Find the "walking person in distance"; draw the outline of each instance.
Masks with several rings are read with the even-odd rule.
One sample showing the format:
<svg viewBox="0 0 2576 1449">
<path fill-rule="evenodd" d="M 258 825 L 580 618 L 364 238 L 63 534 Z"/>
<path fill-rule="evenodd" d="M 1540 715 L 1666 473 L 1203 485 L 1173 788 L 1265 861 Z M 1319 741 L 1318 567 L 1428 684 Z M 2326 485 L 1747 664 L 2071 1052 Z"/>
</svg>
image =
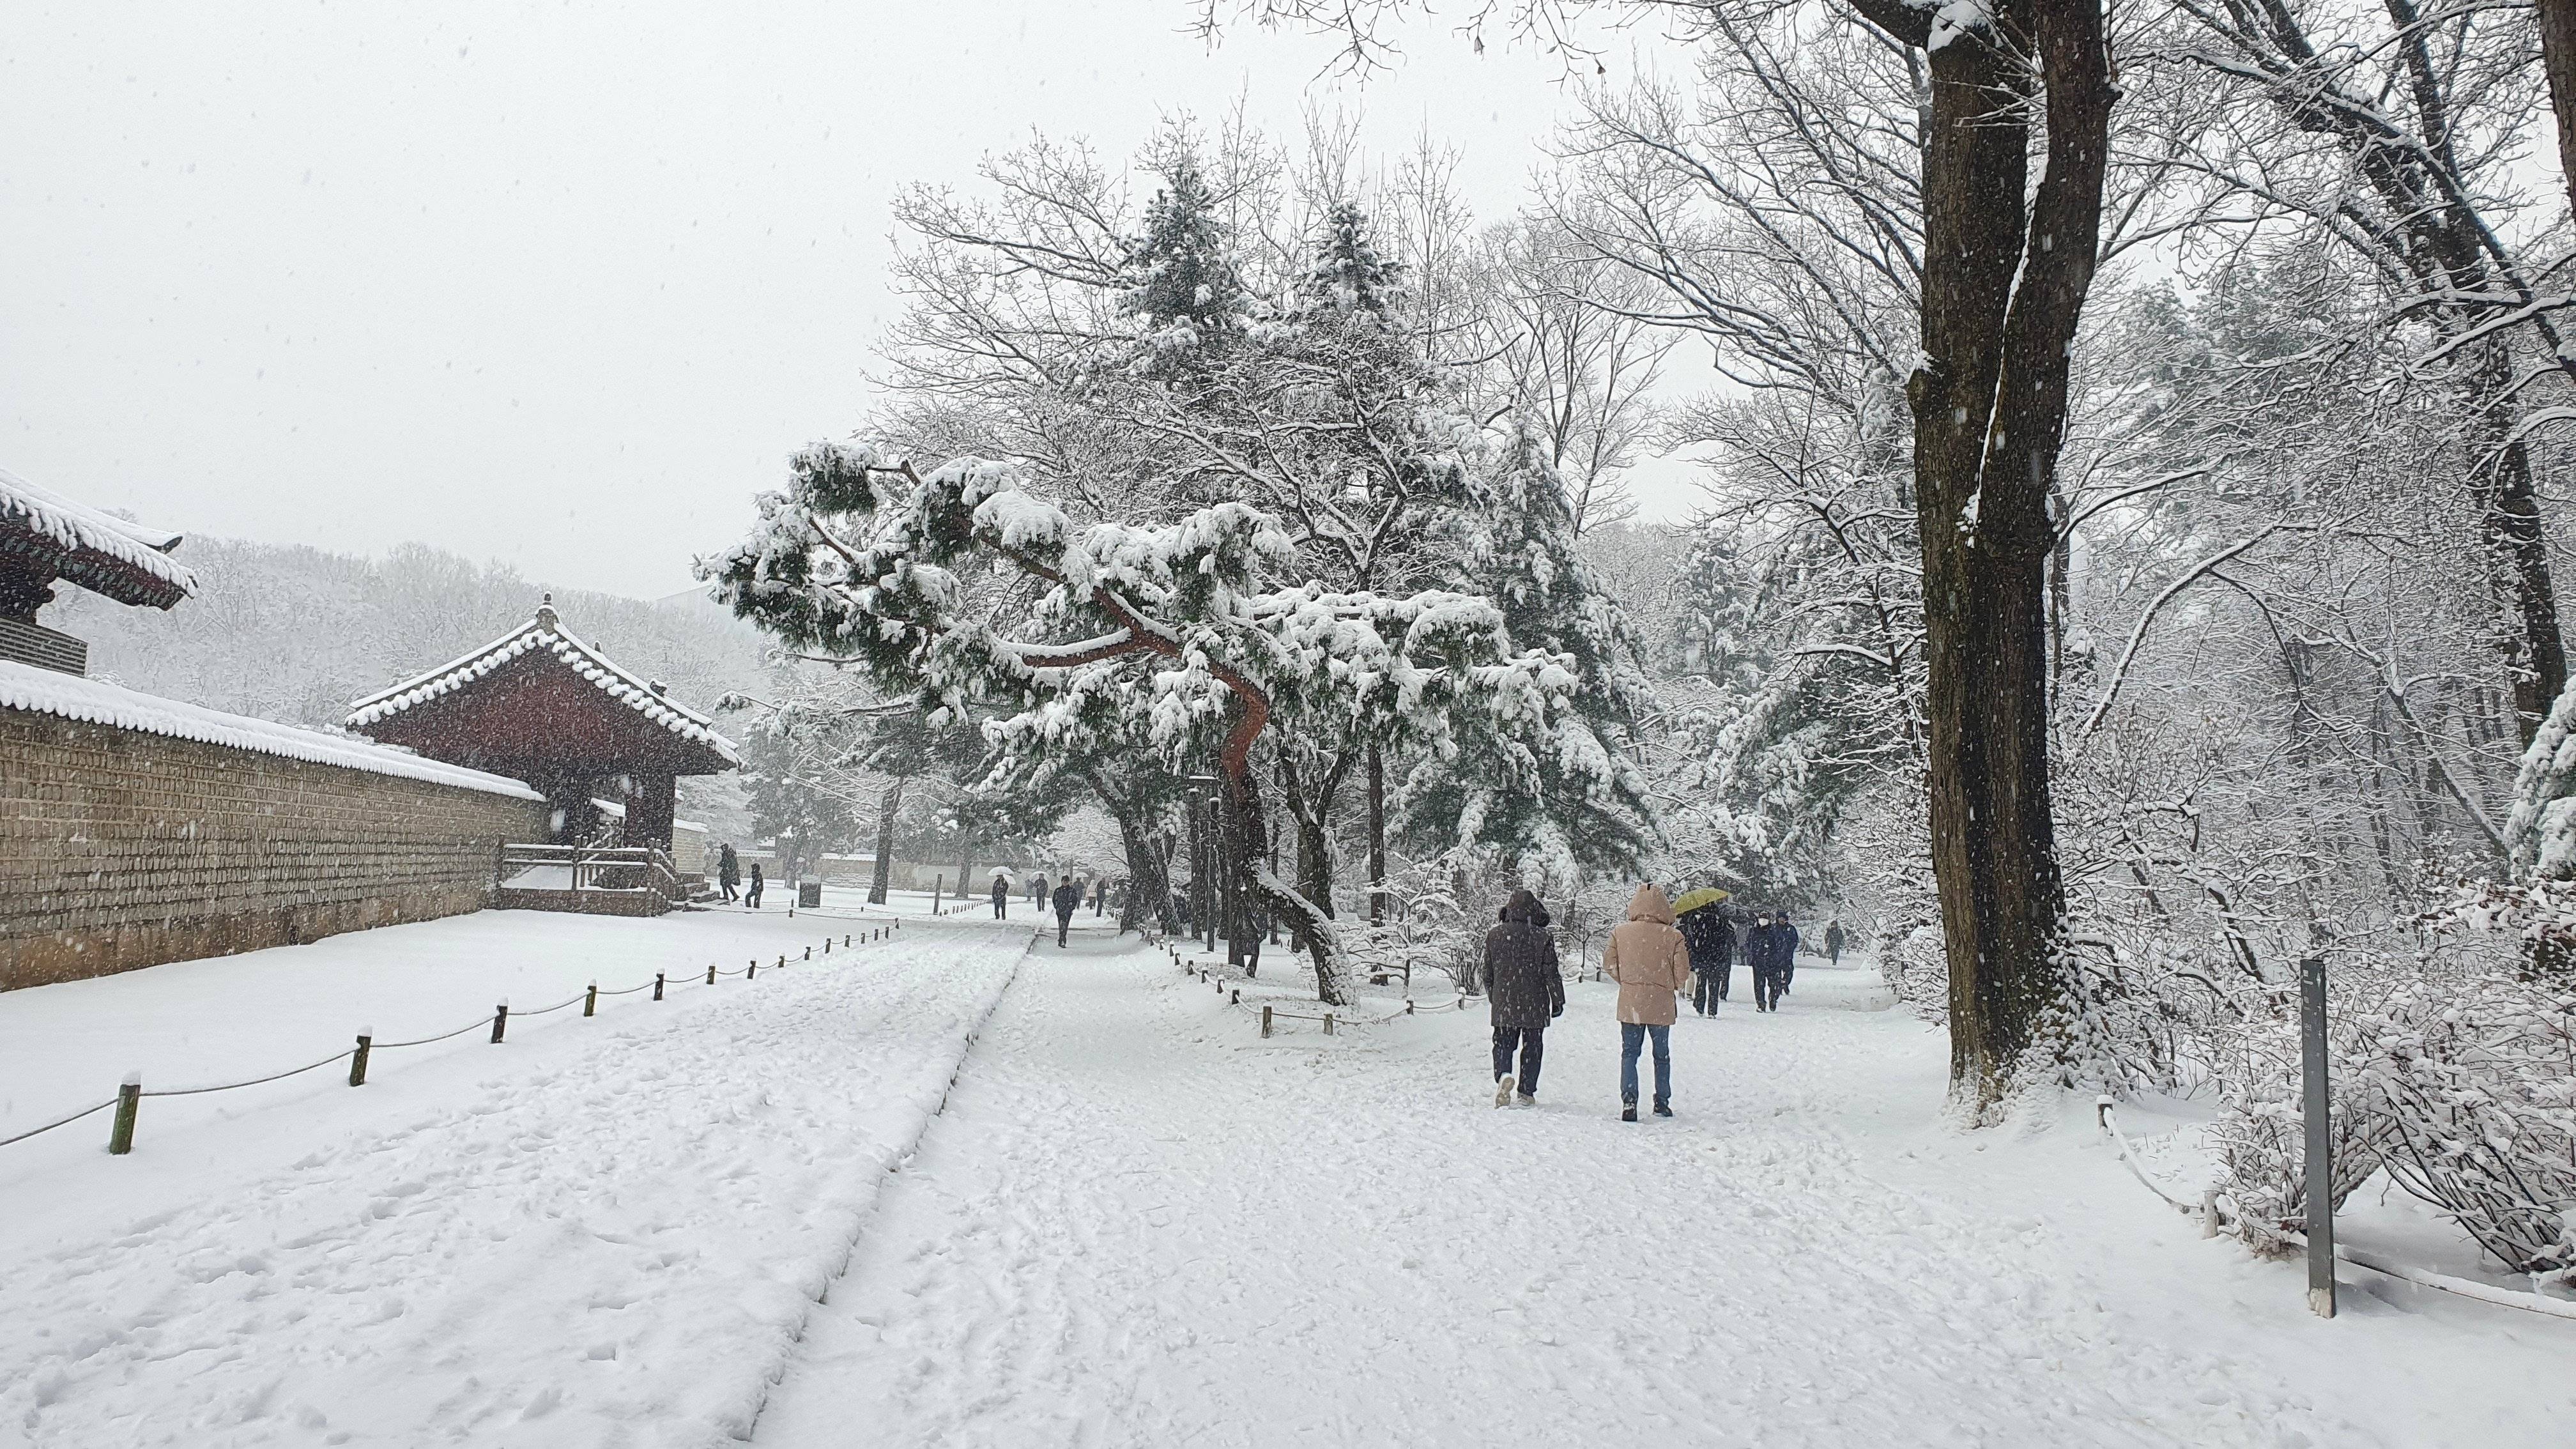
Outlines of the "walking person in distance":
<svg viewBox="0 0 2576 1449">
<path fill-rule="evenodd" d="M 1084 894 L 1082 886 L 1069 876 L 1065 876 L 1054 889 L 1052 903 L 1059 922 L 1059 948 L 1065 947 L 1068 941 L 1070 922 L 1083 900 Z"/>
<path fill-rule="evenodd" d="M 1838 918 L 1829 921 L 1824 940 L 1830 965 L 1838 967 L 1840 955 L 1847 942 L 1847 936 Z"/>
<path fill-rule="evenodd" d="M 1781 997 L 1786 994 L 1799 935 L 1784 913 L 1766 910 L 1758 915 L 1755 926 L 1747 935 L 1745 943 L 1746 962 L 1754 973 L 1757 1010 L 1776 1011 Z"/>
<path fill-rule="evenodd" d="M 751 865 L 749 881 L 745 897 L 745 904 L 752 909 L 759 909 L 765 887 L 763 869 L 760 863 L 756 862 Z"/>
<path fill-rule="evenodd" d="M 1566 996 L 1558 955 L 1545 925 L 1548 916 L 1530 891 L 1516 888 L 1500 911 L 1501 923 L 1490 929 L 1485 941 L 1483 967 L 1490 1008 L 1495 1085 L 1494 1104 L 1499 1108 L 1516 1099 L 1521 1106 L 1533 1105 L 1543 1061 L 1543 1035 L 1548 1023 L 1563 1012 Z"/>
<path fill-rule="evenodd" d="M 990 899 L 995 920 L 1006 920 L 1009 901 L 1009 884 L 1007 875 L 997 871 L 993 876 L 990 887 Z"/>
<path fill-rule="evenodd" d="M 1693 896 L 1717 896 L 1693 906 L 1686 906 L 1678 912 L 1678 926 L 1688 947 L 1693 975 L 1692 1004 L 1699 1015 L 1716 1015 L 1720 1004 L 1728 995 L 1733 962 L 1734 929 L 1724 916 L 1719 892 L 1692 892 Z"/>
<path fill-rule="evenodd" d="M 1604 950 L 1603 974 L 1620 985 L 1616 1012 L 1623 1033 L 1620 1081 L 1624 1121 L 1636 1121 L 1639 1096 L 1638 1061 L 1642 1047 L 1651 1039 L 1655 1074 L 1653 1114 L 1670 1118 L 1670 1029 L 1677 1017 L 1678 994 L 1687 988 L 1691 967 L 1688 944 L 1674 924 L 1674 915 L 1665 895 L 1651 882 L 1641 885 L 1630 902 L 1625 922 L 1612 930 Z"/>
<path fill-rule="evenodd" d="M 738 887 L 741 879 L 741 865 L 735 849 L 729 842 L 720 847 L 718 867 L 718 879 L 722 900 L 729 903 L 737 901 L 739 897 Z"/>
</svg>

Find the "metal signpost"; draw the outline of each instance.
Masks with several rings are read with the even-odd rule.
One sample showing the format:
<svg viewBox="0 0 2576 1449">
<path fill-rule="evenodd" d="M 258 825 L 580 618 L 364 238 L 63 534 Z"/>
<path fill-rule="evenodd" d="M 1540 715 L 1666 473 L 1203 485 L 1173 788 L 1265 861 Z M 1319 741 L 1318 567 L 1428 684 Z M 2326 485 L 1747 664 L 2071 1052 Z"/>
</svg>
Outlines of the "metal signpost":
<svg viewBox="0 0 2576 1449">
<path fill-rule="evenodd" d="M 2300 962 L 2301 1020 L 2305 1141 L 2304 1167 L 2309 1305 L 2321 1317 L 2335 1317 L 2336 1299 L 2329 1086 L 2328 1074 L 2325 961 L 2313 955 Z"/>
</svg>

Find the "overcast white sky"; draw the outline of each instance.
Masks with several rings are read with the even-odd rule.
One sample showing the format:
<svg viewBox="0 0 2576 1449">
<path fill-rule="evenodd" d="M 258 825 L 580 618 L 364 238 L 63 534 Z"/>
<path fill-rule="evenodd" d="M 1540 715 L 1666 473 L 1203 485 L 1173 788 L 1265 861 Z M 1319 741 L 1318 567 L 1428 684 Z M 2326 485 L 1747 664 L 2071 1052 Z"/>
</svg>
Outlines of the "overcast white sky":
<svg viewBox="0 0 2576 1449">
<path fill-rule="evenodd" d="M 855 424 L 868 352 L 890 311 L 881 273 L 893 191 L 911 180 L 972 182 L 976 160 L 1043 129 L 1125 155 L 1169 111 L 1214 116 L 1241 94 L 1266 128 L 1290 137 L 1310 96 L 1363 109 L 1373 145 L 1400 148 L 1423 125 L 1465 150 L 1465 176 L 1483 218 L 1513 210 L 1562 103 L 1555 61 L 1494 48 L 1481 57 L 1433 23 L 1408 36 L 1406 64 L 1360 86 L 1318 75 L 1333 55 L 1324 38 L 1237 30 L 1213 54 L 1188 33 L 1190 0 L 779 4 L 507 3 L 406 6 L 346 2 L 29 5 L 12 3 L 0 73 L 0 463 L 34 482 L 171 528 L 371 552 L 411 539 L 513 563 L 544 582 L 652 596 L 688 586 L 689 555 L 729 542 L 795 446 Z"/>
</svg>

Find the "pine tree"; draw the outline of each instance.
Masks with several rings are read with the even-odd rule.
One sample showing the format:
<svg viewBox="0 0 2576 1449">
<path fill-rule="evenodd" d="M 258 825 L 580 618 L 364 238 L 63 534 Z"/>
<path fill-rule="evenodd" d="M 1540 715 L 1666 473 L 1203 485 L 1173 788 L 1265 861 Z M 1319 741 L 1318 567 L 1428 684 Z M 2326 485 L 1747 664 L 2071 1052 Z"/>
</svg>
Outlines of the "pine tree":
<svg viewBox="0 0 2576 1449">
<path fill-rule="evenodd" d="M 1123 304 L 1146 324 L 1147 371 L 1165 377 L 1203 363 L 1244 330 L 1247 300 L 1217 203 L 1195 158 L 1184 151 L 1166 161 L 1163 186 L 1147 207 L 1142 234 L 1129 244 L 1125 267 L 1133 280 Z"/>
</svg>

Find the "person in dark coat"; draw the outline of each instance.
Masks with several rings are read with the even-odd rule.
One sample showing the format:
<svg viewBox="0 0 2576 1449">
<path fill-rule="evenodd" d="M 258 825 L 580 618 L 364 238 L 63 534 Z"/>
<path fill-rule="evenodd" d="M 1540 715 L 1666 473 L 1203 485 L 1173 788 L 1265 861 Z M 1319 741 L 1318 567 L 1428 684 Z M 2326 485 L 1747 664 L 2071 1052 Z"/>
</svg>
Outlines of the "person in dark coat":
<svg viewBox="0 0 2576 1449">
<path fill-rule="evenodd" d="M 1745 959 L 1755 978 L 1757 1010 L 1776 1011 L 1780 997 L 1786 993 L 1799 934 L 1783 913 L 1766 911 L 1757 916 L 1756 923 L 1745 939 Z"/>
<path fill-rule="evenodd" d="M 1830 965 L 1839 966 L 1839 957 L 1847 942 L 1846 934 L 1838 919 L 1829 922 L 1824 941 L 1828 953 Z"/>
<path fill-rule="evenodd" d="M 750 867 L 750 875 L 744 903 L 750 908 L 755 909 L 760 908 L 765 885 L 762 866 L 756 862 Z"/>
<path fill-rule="evenodd" d="M 1734 948 L 1734 929 L 1714 902 L 1681 915 L 1677 923 L 1689 948 L 1694 979 L 1693 1006 L 1703 1016 L 1716 1014 L 1720 1003 L 1727 998 L 1731 983 Z"/>
<path fill-rule="evenodd" d="M 1082 902 L 1084 894 L 1082 886 L 1068 876 L 1062 879 L 1053 892 L 1052 903 L 1059 922 L 1059 948 L 1067 944 L 1071 919 Z"/>
<path fill-rule="evenodd" d="M 1547 914 L 1530 891 L 1516 889 L 1501 910 L 1501 921 L 1486 937 L 1483 966 L 1490 1006 L 1496 1107 L 1507 1105 L 1516 1097 L 1521 1106 L 1533 1105 L 1543 1061 L 1543 1035 L 1548 1023 L 1565 1010 L 1566 994 L 1557 952 L 1545 925 Z"/>
<path fill-rule="evenodd" d="M 726 902 L 735 902 L 739 895 L 738 888 L 741 878 L 741 867 L 735 848 L 730 843 L 721 845 L 718 866 L 718 878 L 722 899 Z"/>
<path fill-rule="evenodd" d="M 1007 876 L 997 871 L 992 879 L 990 887 L 990 898 L 995 920 L 1006 920 L 1009 901 L 1009 888 Z"/>
<path fill-rule="evenodd" d="M 1049 903 L 1049 881 L 1041 872 L 1035 876 L 1030 885 L 1030 895 L 1031 903 L 1042 908 Z"/>
</svg>

